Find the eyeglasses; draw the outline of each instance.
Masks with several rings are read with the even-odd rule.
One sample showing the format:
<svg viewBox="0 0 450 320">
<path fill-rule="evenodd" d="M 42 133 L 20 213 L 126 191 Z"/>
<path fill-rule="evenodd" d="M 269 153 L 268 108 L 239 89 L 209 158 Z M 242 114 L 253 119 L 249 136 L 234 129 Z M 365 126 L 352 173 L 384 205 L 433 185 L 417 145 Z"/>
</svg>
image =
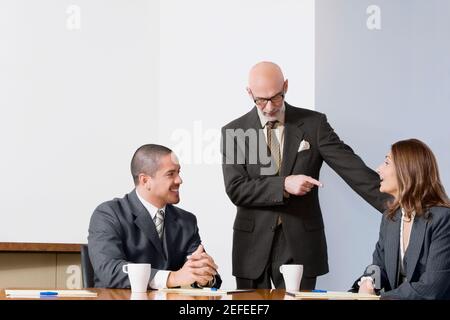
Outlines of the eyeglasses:
<svg viewBox="0 0 450 320">
<path fill-rule="evenodd" d="M 285 96 L 284 92 L 280 92 L 270 98 L 261 98 L 259 97 L 255 98 L 252 93 L 253 100 L 255 103 L 257 105 L 261 107 L 265 107 L 270 100 L 272 104 L 276 105 L 280 105 L 282 102 Z"/>
</svg>

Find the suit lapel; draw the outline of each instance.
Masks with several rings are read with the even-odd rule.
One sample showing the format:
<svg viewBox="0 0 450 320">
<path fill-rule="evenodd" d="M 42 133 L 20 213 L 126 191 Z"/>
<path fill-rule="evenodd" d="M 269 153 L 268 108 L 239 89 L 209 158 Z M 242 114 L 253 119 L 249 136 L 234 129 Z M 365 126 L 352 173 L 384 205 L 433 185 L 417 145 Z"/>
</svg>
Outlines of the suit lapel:
<svg viewBox="0 0 450 320">
<path fill-rule="evenodd" d="M 269 150 L 265 138 L 264 133 L 258 113 L 256 106 L 255 106 L 250 113 L 249 116 L 248 123 L 247 121 L 248 127 L 242 129 L 247 130 L 256 130 L 256 135 L 257 141 L 256 150 L 252 149 L 256 146 L 250 146 L 247 138 L 245 144 L 245 151 L 244 153 L 247 158 L 246 163 L 256 164 L 252 162 L 254 161 L 250 161 L 250 157 L 256 153 L 257 157 L 256 162 L 260 173 L 262 167 L 266 167 L 268 165 L 262 163 L 261 154 L 262 152 L 266 158 L 269 154 Z M 260 150 L 260 148 L 264 148 L 264 150 Z"/>
<path fill-rule="evenodd" d="M 161 255 L 164 256 L 162 245 L 162 242 L 159 237 L 154 223 L 151 218 L 151 216 L 137 197 L 135 189 L 130 195 L 130 200 L 132 204 L 133 208 L 133 213 L 136 217 L 134 222 L 138 227 L 146 236 Z"/>
<path fill-rule="evenodd" d="M 170 266 L 170 261 L 171 257 L 175 257 L 176 253 L 173 251 L 176 240 L 177 235 L 180 234 L 180 229 L 181 227 L 176 218 L 174 210 L 177 210 L 173 206 L 167 205 L 165 210 L 164 227 L 164 251 L 169 264 Z"/>
<path fill-rule="evenodd" d="M 289 175 L 295 162 L 300 144 L 304 135 L 304 133 L 300 126 L 304 125 L 302 120 L 296 118 L 293 112 L 293 107 L 286 103 L 285 118 L 284 141 L 282 162 L 280 172 L 281 176 Z"/>
<path fill-rule="evenodd" d="M 415 219 L 412 227 L 409 244 L 405 254 L 405 257 L 407 261 L 406 270 L 408 282 L 412 277 L 413 273 L 416 267 L 423 243 L 427 222 L 423 217 Z"/>
<path fill-rule="evenodd" d="M 399 250 L 400 226 L 401 216 L 400 209 L 395 213 L 394 221 L 389 221 L 389 222 L 386 228 L 386 232 L 385 237 L 386 237 L 385 248 L 385 258 L 386 272 L 392 289 L 396 287 L 398 270 Z"/>
</svg>

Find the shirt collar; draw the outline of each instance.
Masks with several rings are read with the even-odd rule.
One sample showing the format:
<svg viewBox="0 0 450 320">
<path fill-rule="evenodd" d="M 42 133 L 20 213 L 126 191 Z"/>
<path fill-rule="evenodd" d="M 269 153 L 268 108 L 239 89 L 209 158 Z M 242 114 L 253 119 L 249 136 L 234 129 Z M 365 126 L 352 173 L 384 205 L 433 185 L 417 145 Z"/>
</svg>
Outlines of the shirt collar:
<svg viewBox="0 0 450 320">
<path fill-rule="evenodd" d="M 136 188 L 136 194 L 138 198 L 145 208 L 149 213 L 151 216 L 152 220 L 154 219 L 159 208 L 158 208 L 154 206 L 149 202 L 140 196 L 138 191 Z M 163 210 L 165 213 L 166 206 L 165 206 L 159 209 Z"/>
<path fill-rule="evenodd" d="M 281 125 L 284 125 L 285 121 L 285 112 L 286 106 L 285 108 L 285 104 L 283 101 L 283 105 L 276 119 L 276 120 L 280 122 Z M 269 120 L 265 117 L 261 110 L 257 107 L 256 107 L 261 124 L 262 128 L 264 128 L 266 124 Z"/>
</svg>

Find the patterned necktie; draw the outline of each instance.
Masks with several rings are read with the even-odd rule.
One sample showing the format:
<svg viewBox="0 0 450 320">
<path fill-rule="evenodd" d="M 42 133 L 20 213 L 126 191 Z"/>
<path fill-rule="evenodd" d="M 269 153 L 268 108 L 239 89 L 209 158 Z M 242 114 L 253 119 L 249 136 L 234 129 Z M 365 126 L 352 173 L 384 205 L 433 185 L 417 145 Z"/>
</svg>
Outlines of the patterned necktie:
<svg viewBox="0 0 450 320">
<path fill-rule="evenodd" d="M 275 131 L 279 122 L 276 120 L 274 121 L 270 121 L 266 123 L 267 131 L 267 143 L 269 147 L 271 154 L 271 155 L 275 161 L 276 166 L 277 170 L 277 174 L 279 174 L 280 167 L 281 161 L 281 157 L 280 144 L 278 139 L 277 138 Z M 278 215 L 277 220 L 277 225 L 279 225 L 283 222 L 280 215 Z"/>
<path fill-rule="evenodd" d="M 153 220 L 154 221 L 157 232 L 160 239 L 162 239 L 164 223 L 164 210 L 160 209 L 159 209 L 156 214 Z"/>
<path fill-rule="evenodd" d="M 270 121 L 266 123 L 267 133 L 267 144 L 270 150 L 272 156 L 275 162 L 277 170 L 277 173 L 279 173 L 280 166 L 281 162 L 281 159 L 280 144 L 276 135 L 275 131 L 278 124 L 277 120 L 273 121 Z"/>
</svg>

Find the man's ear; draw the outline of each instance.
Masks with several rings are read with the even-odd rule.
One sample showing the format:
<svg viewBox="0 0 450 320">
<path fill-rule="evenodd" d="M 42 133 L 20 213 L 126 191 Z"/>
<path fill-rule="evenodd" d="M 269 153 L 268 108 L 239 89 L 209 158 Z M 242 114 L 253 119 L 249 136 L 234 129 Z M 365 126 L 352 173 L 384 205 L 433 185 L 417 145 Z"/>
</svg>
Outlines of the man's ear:
<svg viewBox="0 0 450 320">
<path fill-rule="evenodd" d="M 144 186 L 146 190 L 150 191 L 151 187 L 151 177 L 145 174 L 141 173 L 140 175 L 139 173 L 139 185 L 140 185 Z"/>
<path fill-rule="evenodd" d="M 288 90 L 288 79 L 286 79 L 284 83 L 284 94 L 286 94 Z"/>
<path fill-rule="evenodd" d="M 249 97 L 253 99 L 252 92 L 250 88 L 248 87 L 246 87 L 246 90 L 249 96 Z"/>
</svg>

